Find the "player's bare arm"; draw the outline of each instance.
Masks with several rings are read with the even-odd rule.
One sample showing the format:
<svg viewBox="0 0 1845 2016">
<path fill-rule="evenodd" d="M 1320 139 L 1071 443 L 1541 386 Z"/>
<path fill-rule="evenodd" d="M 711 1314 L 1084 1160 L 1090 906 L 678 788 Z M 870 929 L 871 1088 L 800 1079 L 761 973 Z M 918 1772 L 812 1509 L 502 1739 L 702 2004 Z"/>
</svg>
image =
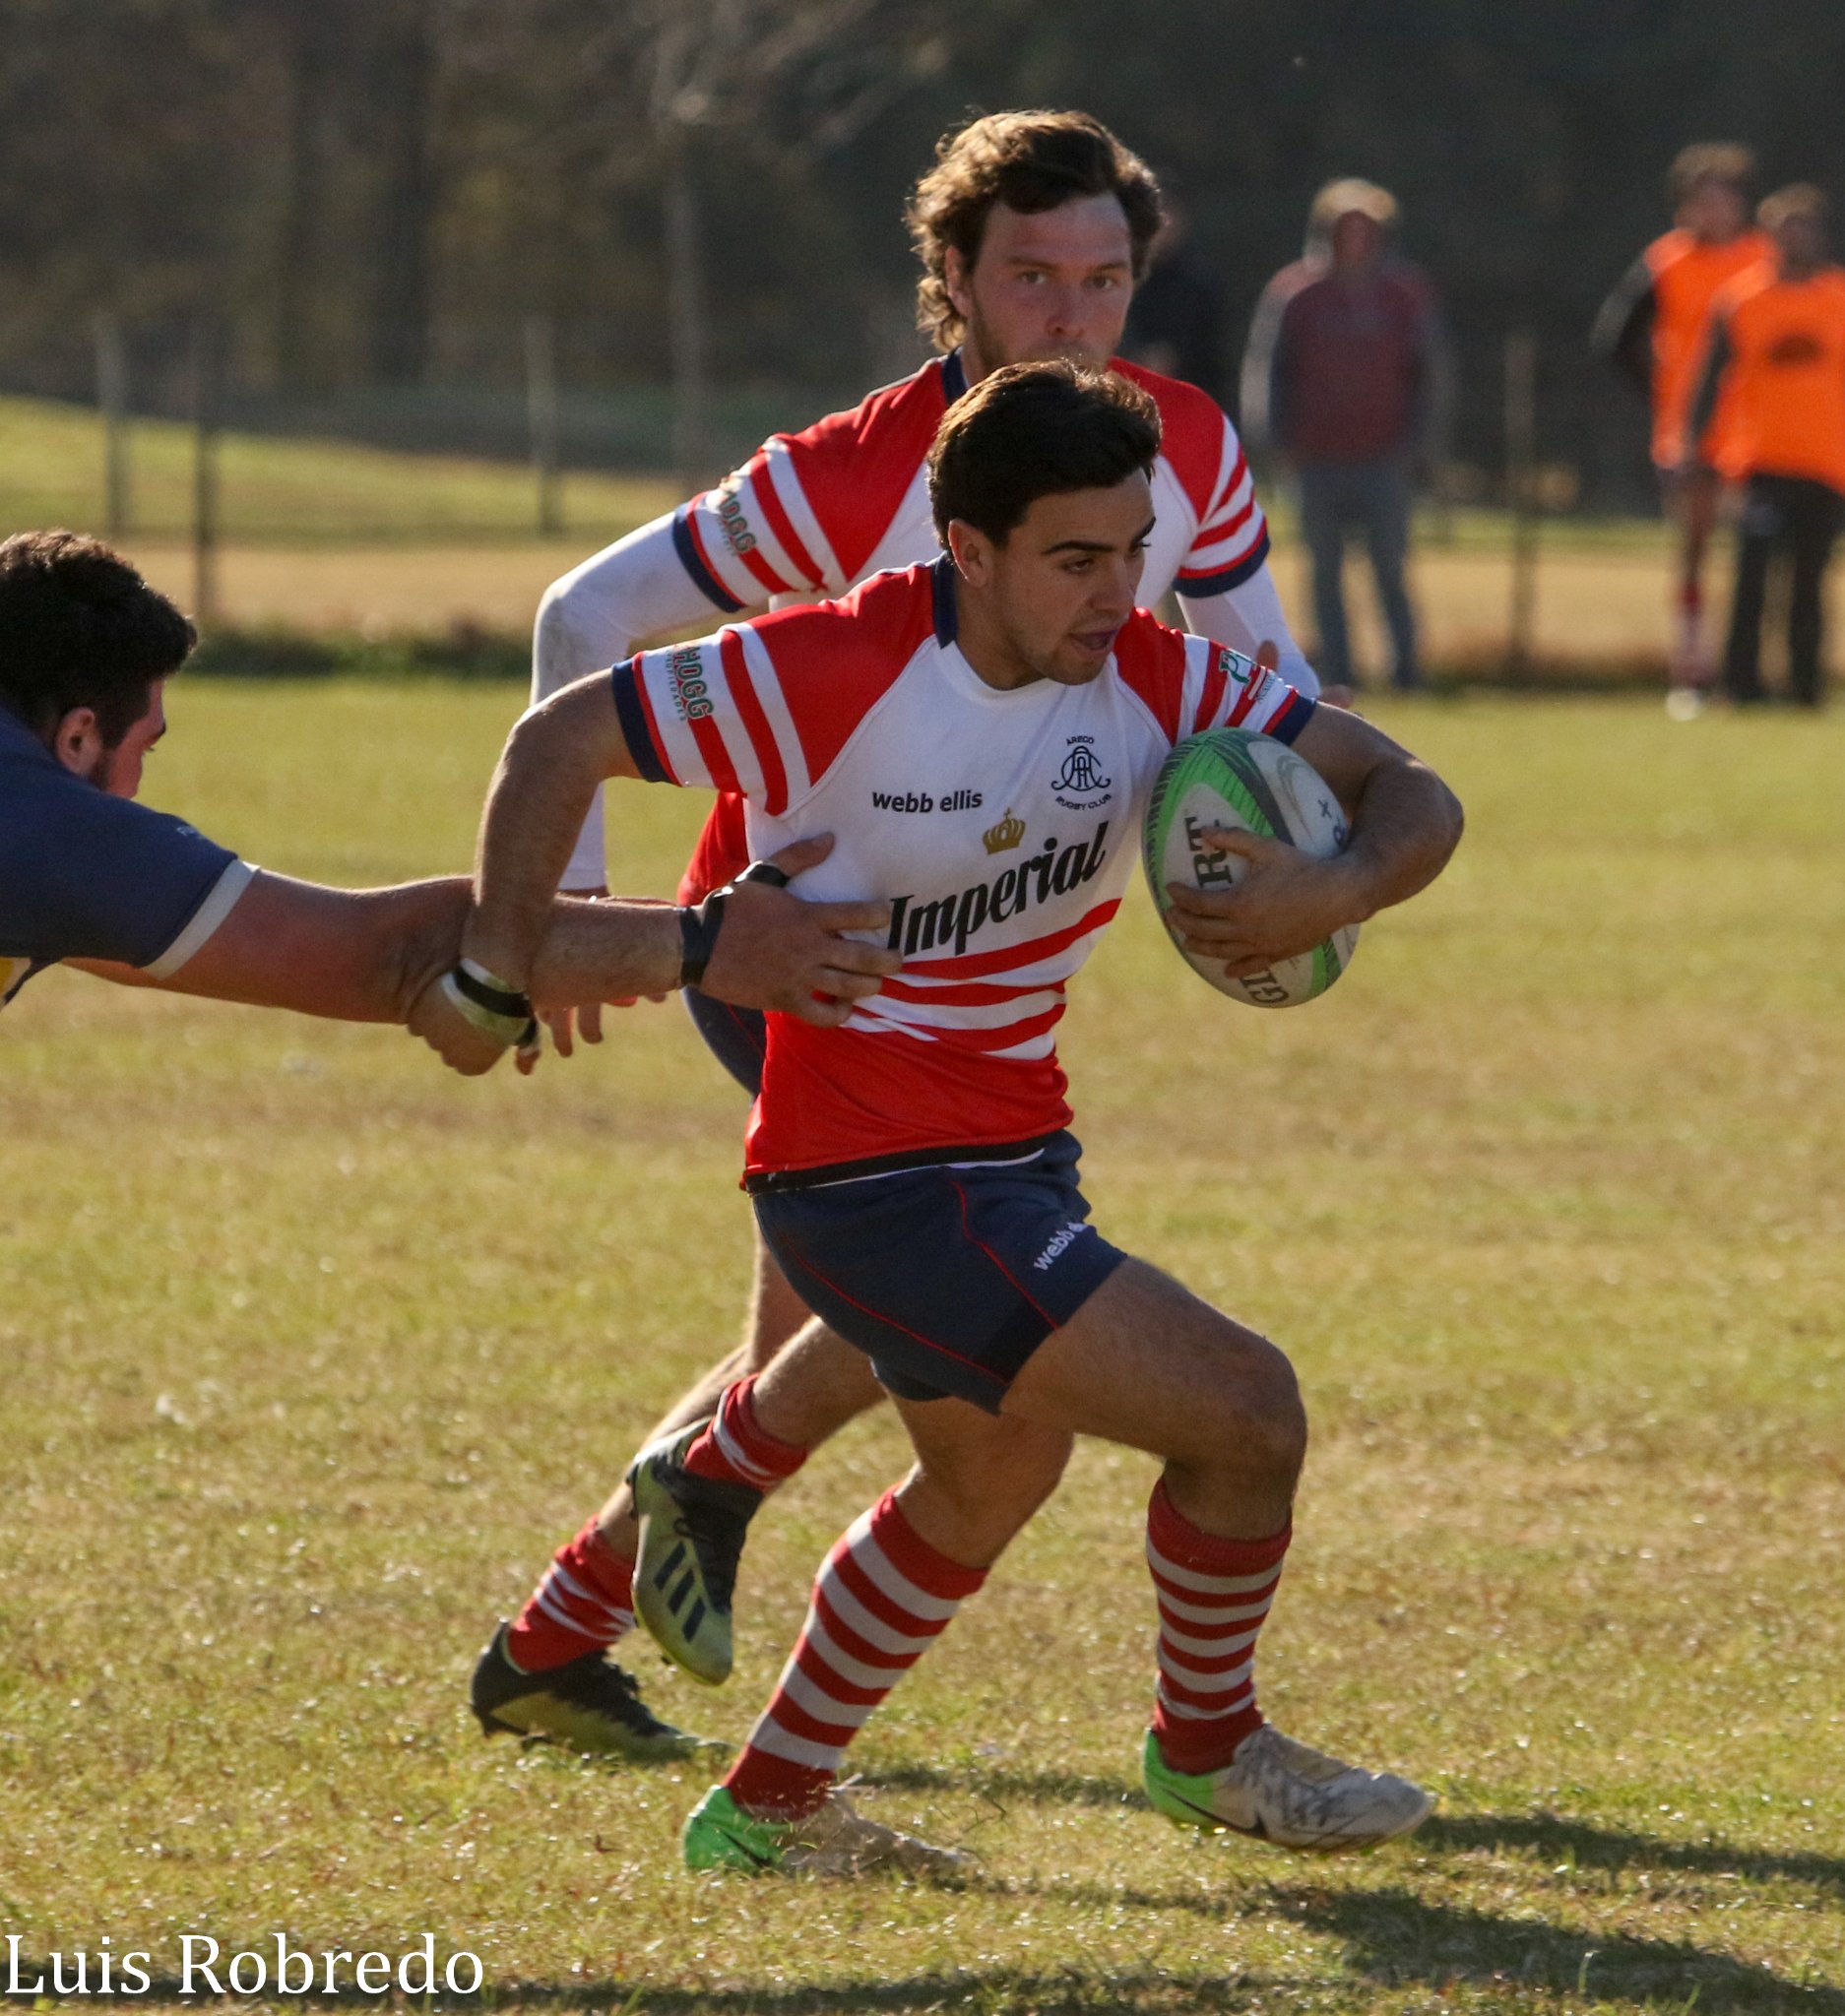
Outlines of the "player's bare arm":
<svg viewBox="0 0 1845 2016">
<path fill-rule="evenodd" d="M 811 904 L 767 883 L 746 882 L 730 889 L 712 952 L 699 984 L 701 992 L 735 1006 L 795 1013 L 828 1024 L 844 1018 L 852 1003 L 875 993 L 901 958 L 884 947 L 843 938 L 844 931 L 884 932 L 889 926 L 887 903 Z M 684 953 L 677 910 L 671 905 L 575 902 L 560 899 L 534 969 L 530 988 L 535 1006 L 542 1010 L 624 994 L 665 994 L 677 989 Z M 790 879 L 820 863 L 831 850 L 831 838 L 822 836 L 783 849 L 772 864 Z M 811 999 L 817 990 L 830 997 L 824 1003 Z"/>
<path fill-rule="evenodd" d="M 137 968 L 108 962 L 74 960 L 69 963 L 111 981 L 354 1022 L 405 1023 L 418 995 L 453 960 L 472 893 L 466 877 L 451 877 L 367 891 L 342 891 L 259 870 L 215 932 L 185 964 L 159 979 Z"/>
<path fill-rule="evenodd" d="M 1351 839 L 1341 853 L 1320 861 L 1286 844 L 1241 831 L 1218 829 L 1206 839 L 1249 862 L 1248 871 L 1231 891 L 1204 892 L 1174 887 L 1175 917 L 1189 948 L 1223 961 L 1234 976 L 1255 975 L 1279 959 L 1306 951 L 1336 930 L 1410 898 L 1435 878 L 1459 845 L 1464 820 L 1459 800 L 1435 773 L 1368 722 L 1345 711 L 1320 707 L 1295 745 L 1333 789 L 1351 823 Z"/>
</svg>

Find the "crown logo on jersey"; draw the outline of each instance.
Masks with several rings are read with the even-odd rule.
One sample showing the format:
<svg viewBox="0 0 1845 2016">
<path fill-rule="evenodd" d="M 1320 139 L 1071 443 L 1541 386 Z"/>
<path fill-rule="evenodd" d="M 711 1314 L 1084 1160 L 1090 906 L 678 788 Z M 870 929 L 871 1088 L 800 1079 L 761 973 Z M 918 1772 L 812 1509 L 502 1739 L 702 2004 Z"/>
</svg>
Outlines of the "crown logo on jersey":
<svg viewBox="0 0 1845 2016">
<path fill-rule="evenodd" d="M 983 834 L 984 847 L 990 855 L 1019 847 L 1026 832 L 1025 824 L 1008 807 L 1005 816 Z"/>
</svg>

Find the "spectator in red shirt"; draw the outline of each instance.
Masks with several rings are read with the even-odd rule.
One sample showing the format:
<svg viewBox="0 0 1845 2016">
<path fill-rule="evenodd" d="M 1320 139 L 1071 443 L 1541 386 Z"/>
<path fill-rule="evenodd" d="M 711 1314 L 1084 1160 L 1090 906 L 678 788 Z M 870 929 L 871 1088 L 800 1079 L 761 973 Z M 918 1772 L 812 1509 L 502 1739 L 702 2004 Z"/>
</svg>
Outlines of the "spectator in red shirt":
<svg viewBox="0 0 1845 2016">
<path fill-rule="evenodd" d="M 1353 675 L 1342 568 L 1348 536 L 1364 536 L 1393 650 L 1392 682 L 1404 690 L 1421 684 L 1415 619 L 1404 581 L 1415 474 L 1435 459 L 1445 428 L 1449 381 L 1447 351 L 1432 287 L 1422 272 L 1394 255 L 1389 242 L 1398 208 L 1387 190 L 1350 177 L 1323 187 L 1311 207 L 1305 255 L 1273 278 L 1258 302 L 1242 366 L 1242 418 L 1246 439 L 1270 444 L 1299 473 L 1303 532 L 1311 555 L 1320 674 L 1328 686 L 1352 686 Z"/>
</svg>

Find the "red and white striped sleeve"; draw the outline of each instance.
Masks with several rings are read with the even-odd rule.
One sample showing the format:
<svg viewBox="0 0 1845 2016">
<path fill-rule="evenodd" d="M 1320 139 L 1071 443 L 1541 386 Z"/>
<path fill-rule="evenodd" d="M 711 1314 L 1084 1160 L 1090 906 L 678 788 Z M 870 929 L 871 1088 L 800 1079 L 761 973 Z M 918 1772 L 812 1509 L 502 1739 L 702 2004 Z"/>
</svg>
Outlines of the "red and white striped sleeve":
<svg viewBox="0 0 1845 2016">
<path fill-rule="evenodd" d="M 1245 655 L 1203 636 L 1186 638 L 1185 687 L 1181 709 L 1183 735 L 1221 726 L 1241 727 L 1293 743 L 1313 714 L 1317 703 L 1291 685 L 1275 671 L 1257 665 Z"/>
<path fill-rule="evenodd" d="M 939 358 L 899 383 L 870 394 L 857 409 L 829 415 L 799 433 L 775 435 L 724 482 L 683 506 L 674 516 L 672 536 L 680 562 L 708 598 L 727 613 L 762 603 L 780 593 L 842 595 L 859 577 L 910 490 L 959 380 Z"/>
<path fill-rule="evenodd" d="M 732 612 L 762 603 L 777 593 L 837 592 L 844 584 L 824 533 L 806 502 L 787 439 L 775 436 L 721 484 L 698 495 L 674 514 L 672 537 L 684 570 L 717 607 Z"/>
<path fill-rule="evenodd" d="M 1174 585 L 1180 595 L 1194 600 L 1222 594 L 1245 583 L 1263 566 L 1269 552 L 1269 534 L 1241 442 L 1229 417 L 1211 404 L 1210 410 L 1218 438 L 1216 475 L 1200 517 L 1198 529 Z"/>
<path fill-rule="evenodd" d="M 641 654 L 612 668 L 613 697 L 627 743 L 640 775 L 649 781 L 708 787 L 743 797 L 774 818 L 808 796 L 868 712 L 904 671 L 918 645 L 931 635 L 931 569 L 879 577 L 847 601 L 779 611 L 696 641 Z"/>
</svg>

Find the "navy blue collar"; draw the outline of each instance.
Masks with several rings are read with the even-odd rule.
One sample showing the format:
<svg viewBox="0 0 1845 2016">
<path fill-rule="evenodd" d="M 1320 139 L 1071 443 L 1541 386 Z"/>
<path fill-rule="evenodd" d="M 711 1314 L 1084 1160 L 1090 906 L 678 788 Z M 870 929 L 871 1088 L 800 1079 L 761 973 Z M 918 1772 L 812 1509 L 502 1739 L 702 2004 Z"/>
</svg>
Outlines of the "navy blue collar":
<svg viewBox="0 0 1845 2016">
<path fill-rule="evenodd" d="M 945 648 L 956 643 L 958 624 L 956 598 L 956 571 L 951 556 L 945 552 L 931 564 L 933 628 L 937 644 Z"/>
<path fill-rule="evenodd" d="M 962 350 L 958 346 L 942 359 L 941 370 L 942 386 L 946 403 L 951 405 L 967 392 L 968 386 Z"/>
</svg>

